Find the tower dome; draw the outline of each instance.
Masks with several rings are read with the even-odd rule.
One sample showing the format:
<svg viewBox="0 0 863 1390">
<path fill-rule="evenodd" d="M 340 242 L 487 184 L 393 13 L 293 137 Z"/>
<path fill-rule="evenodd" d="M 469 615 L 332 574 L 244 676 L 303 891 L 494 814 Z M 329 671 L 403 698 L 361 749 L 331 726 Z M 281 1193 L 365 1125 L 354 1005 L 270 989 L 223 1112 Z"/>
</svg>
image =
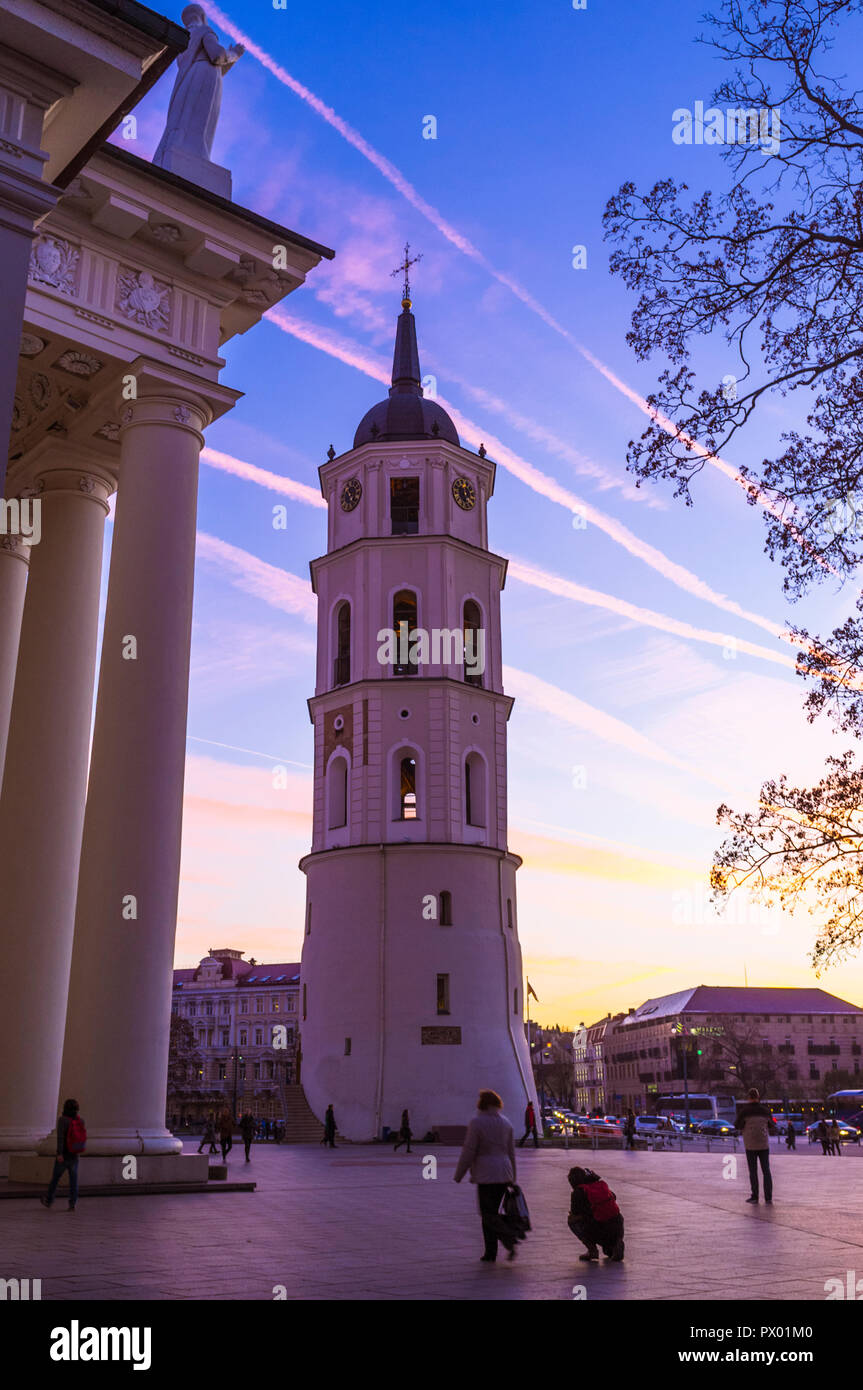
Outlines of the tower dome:
<svg viewBox="0 0 863 1390">
<path fill-rule="evenodd" d="M 402 311 L 397 322 L 391 386 L 388 397 L 371 408 L 362 419 L 355 434 L 353 448 L 372 442 L 427 439 L 445 440 L 457 446 L 461 443 L 455 427 L 446 411 L 435 401 L 425 398 L 423 394 L 417 344 L 415 319 L 411 311 L 411 300 L 405 296 L 402 301 Z"/>
</svg>

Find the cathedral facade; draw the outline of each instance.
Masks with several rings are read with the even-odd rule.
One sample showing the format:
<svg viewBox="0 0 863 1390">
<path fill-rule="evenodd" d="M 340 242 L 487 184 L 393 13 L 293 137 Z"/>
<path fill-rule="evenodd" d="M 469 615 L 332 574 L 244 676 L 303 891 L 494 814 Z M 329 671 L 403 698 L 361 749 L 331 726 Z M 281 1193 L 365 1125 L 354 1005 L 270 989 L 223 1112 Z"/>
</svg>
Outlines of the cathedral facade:
<svg viewBox="0 0 863 1390">
<path fill-rule="evenodd" d="M 488 549 L 486 508 L 494 487 L 494 463 L 462 447 L 454 424 L 439 404 L 423 395 L 414 320 L 407 285 L 397 326 L 391 391 L 362 419 L 349 452 L 331 457 L 319 472 L 329 514 L 327 552 L 310 565 L 319 613 L 316 690 L 308 705 L 315 731 L 313 844 L 301 865 L 308 880 L 300 1005 L 303 1089 L 316 1115 L 333 1105 L 340 1132 L 352 1140 L 373 1140 L 409 1110 L 414 1133 L 467 1124 L 481 1086 L 498 1090 L 514 1122 L 535 1093 L 523 1022 L 523 976 L 518 938 L 515 877 L 521 860 L 507 848 L 506 725 L 513 701 L 503 692 L 499 604 L 507 562 Z"/>
</svg>

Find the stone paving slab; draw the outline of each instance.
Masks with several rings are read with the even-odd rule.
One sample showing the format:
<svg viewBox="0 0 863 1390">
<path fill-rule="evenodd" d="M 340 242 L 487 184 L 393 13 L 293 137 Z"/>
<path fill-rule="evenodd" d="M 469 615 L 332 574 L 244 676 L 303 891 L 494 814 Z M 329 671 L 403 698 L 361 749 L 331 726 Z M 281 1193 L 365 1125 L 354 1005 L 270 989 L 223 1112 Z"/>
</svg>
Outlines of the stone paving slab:
<svg viewBox="0 0 863 1390">
<path fill-rule="evenodd" d="M 0 1203 L 0 1237 L 5 1277 L 41 1278 L 43 1300 L 271 1300 L 280 1284 L 289 1300 L 571 1300 L 583 1288 L 589 1300 L 824 1300 L 825 1280 L 863 1272 L 863 1165 L 799 1151 L 774 1153 L 775 1205 L 748 1206 L 748 1171 L 740 1153 L 735 1168 L 722 1153 L 603 1152 L 592 1160 L 616 1192 L 626 1221 L 627 1258 L 622 1265 L 579 1263 L 580 1246 L 566 1227 L 569 1197 L 566 1175 L 576 1156 L 561 1150 L 520 1150 L 518 1176 L 529 1203 L 534 1228 L 513 1263 L 479 1264 L 482 1247 L 475 1192 L 468 1182 L 453 1184 L 456 1150 L 436 1149 L 437 1178 L 423 1179 L 423 1150 L 401 1155 L 373 1147 L 255 1146 L 251 1164 L 229 1160 L 230 1178 L 257 1182 L 254 1194 L 225 1192 L 215 1205 L 204 1194 L 152 1195 L 134 1204 L 97 1196 L 83 1198 L 73 1216 L 59 1204 L 48 1212 L 34 1199 Z"/>
</svg>

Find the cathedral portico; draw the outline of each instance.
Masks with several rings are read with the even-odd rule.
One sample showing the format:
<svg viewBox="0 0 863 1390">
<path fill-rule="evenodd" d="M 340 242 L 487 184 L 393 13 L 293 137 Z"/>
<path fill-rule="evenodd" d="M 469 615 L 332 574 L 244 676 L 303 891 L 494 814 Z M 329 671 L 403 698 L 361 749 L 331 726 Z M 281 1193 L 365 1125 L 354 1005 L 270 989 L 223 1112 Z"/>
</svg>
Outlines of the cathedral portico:
<svg viewBox="0 0 863 1390">
<path fill-rule="evenodd" d="M 219 381 L 224 343 L 251 328 L 332 251 L 173 173 L 112 146 L 102 145 L 68 180 L 29 245 L 28 280 L 13 419 L 7 497 L 34 497 L 42 508 L 43 536 L 32 540 L 26 599 L 19 538 L 6 537 L 0 559 L 0 591 L 13 601 L 0 629 L 0 651 L 18 666 L 0 805 L 0 857 L 14 892 L 4 879 L 4 962 L 16 984 L 14 1007 L 0 1023 L 0 1046 L 14 1035 L 19 1063 L 0 1088 L 0 1151 L 33 1149 L 54 1127 L 59 1086 L 79 1097 L 89 1128 L 88 1156 L 174 1155 L 181 1147 L 165 1129 L 166 1072 L 180 853 L 197 508 L 198 462 L 206 427 L 234 406 L 242 393 Z M 108 497 L 117 491 L 92 751 L 90 737 L 104 522 Z M 30 1160 L 20 1152 L 10 1159 L 10 1173 L 26 1179 Z M 10 696 L 0 684 L 1 750 Z M 183 145 L 182 119 L 171 137 Z"/>
</svg>

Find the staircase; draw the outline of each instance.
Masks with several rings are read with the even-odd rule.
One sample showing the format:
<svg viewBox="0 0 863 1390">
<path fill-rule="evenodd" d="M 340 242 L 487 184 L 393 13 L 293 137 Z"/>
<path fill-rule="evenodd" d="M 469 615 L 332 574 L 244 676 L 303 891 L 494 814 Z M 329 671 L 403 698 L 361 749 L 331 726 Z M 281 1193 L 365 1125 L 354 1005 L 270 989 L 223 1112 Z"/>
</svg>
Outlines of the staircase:
<svg viewBox="0 0 863 1390">
<path fill-rule="evenodd" d="M 316 1117 L 311 1109 L 300 1084 L 287 1084 L 282 1083 L 280 1089 L 284 1118 L 286 1126 L 284 1143 L 306 1143 L 319 1142 L 323 1134 L 323 1122 Z"/>
</svg>

